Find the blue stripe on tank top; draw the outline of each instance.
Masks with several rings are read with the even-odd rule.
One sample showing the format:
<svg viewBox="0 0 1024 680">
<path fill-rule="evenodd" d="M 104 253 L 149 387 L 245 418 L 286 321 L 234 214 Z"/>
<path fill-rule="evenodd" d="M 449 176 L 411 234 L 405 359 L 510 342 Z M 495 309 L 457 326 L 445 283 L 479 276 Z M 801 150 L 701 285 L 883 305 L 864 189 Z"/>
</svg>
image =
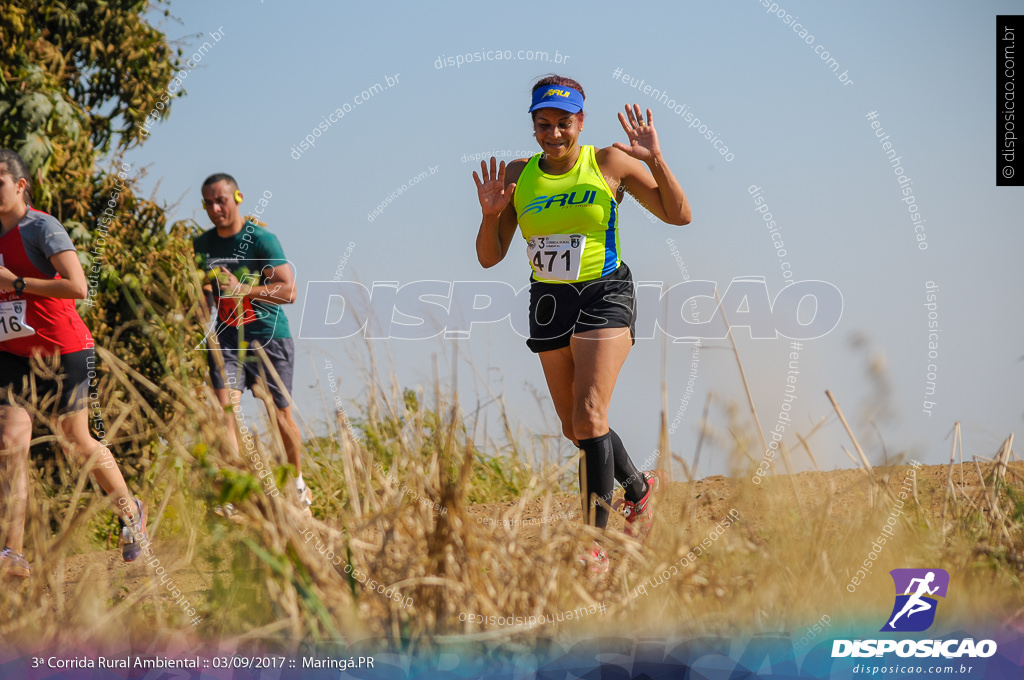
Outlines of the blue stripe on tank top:
<svg viewBox="0 0 1024 680">
<path fill-rule="evenodd" d="M 601 276 L 606 276 L 616 270 L 617 254 L 615 244 L 615 230 L 617 213 L 616 212 L 617 204 L 614 198 L 610 198 L 610 216 L 607 229 L 605 233 L 605 260 Z"/>
</svg>

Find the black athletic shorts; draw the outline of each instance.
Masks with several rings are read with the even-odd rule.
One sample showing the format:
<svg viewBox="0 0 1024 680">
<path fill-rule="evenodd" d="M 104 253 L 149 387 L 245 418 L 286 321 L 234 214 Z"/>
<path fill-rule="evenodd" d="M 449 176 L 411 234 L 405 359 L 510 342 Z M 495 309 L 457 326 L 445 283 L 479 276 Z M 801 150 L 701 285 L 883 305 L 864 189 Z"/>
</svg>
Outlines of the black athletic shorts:
<svg viewBox="0 0 1024 680">
<path fill-rule="evenodd" d="M 85 408 L 90 385 L 90 371 L 95 379 L 95 361 L 93 348 L 60 355 L 56 375 L 47 376 L 33 373 L 31 359 L 0 350 L 0 405 L 24 406 L 28 404 L 44 413 L 51 413 L 62 415 Z M 35 395 L 33 399 L 33 382 Z"/>
<path fill-rule="evenodd" d="M 282 409 L 291 406 L 290 394 L 292 390 L 294 367 L 294 342 L 292 338 L 280 338 L 269 340 L 253 340 L 244 353 L 244 362 L 240 362 L 239 342 L 236 328 L 227 326 L 220 329 L 218 336 L 220 350 L 208 350 L 207 357 L 213 387 L 218 390 L 227 387 L 234 390 L 252 389 L 259 378 L 264 380 L 277 408 Z M 254 347 L 261 346 L 267 357 L 283 384 L 283 391 L 271 371 L 267 371 Z M 220 355 L 227 377 L 227 381 L 215 365 L 215 352 Z M 239 379 L 239 363 L 244 363 L 244 385 Z"/>
<path fill-rule="evenodd" d="M 530 337 L 527 341 L 528 347 L 535 353 L 558 349 L 569 345 L 572 334 L 600 328 L 628 328 L 635 345 L 636 306 L 634 285 L 629 267 L 623 262 L 614 272 L 596 280 L 574 283 L 550 283 L 533 281 L 530 290 Z"/>
</svg>

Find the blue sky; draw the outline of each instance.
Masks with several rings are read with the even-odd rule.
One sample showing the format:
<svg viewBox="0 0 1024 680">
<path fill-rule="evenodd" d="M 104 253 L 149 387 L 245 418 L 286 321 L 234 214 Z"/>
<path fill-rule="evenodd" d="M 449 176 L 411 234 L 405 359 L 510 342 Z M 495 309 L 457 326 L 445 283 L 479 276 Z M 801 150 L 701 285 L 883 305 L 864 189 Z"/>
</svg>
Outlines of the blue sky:
<svg viewBox="0 0 1024 680">
<path fill-rule="evenodd" d="M 503 281 L 521 289 L 529 273 L 521 241 L 493 270 L 480 269 L 473 246 L 480 216 L 467 155 L 490 151 L 535 151 L 527 110 L 531 83 L 552 71 L 580 80 L 588 94 L 584 143 L 606 146 L 626 138 L 615 116 L 627 102 L 651 107 L 664 154 L 690 199 L 695 219 L 686 228 L 652 223 L 631 202 L 622 207 L 622 254 L 637 280 L 677 284 L 683 277 L 667 240 L 672 238 L 691 278 L 715 281 L 723 292 L 734 277 L 763 276 L 773 297 L 785 284 L 780 259 L 748 189 L 757 185 L 774 218 L 795 280 L 827 280 L 843 293 L 843 314 L 835 331 L 802 344 L 787 446 L 824 416 L 831 419 L 810 442 L 822 468 L 851 466 L 839 445 L 850 446 L 823 392 L 832 390 L 874 462 L 900 450 L 931 464 L 949 459 L 946 435 L 957 419 L 963 423 L 966 454 L 991 455 L 1024 414 L 1022 370 L 1020 189 L 994 186 L 995 15 L 1015 12 L 1013 3 L 777 3 L 814 35 L 810 45 L 757 0 L 728 3 L 648 2 L 628 12 L 623 4 L 329 3 L 176 2 L 162 28 L 190 54 L 204 42 L 193 34 L 223 33 L 185 80 L 187 96 L 174 100 L 172 113 L 127 160 L 147 174 L 143 186 L 176 207 L 171 219 L 193 217 L 208 227 L 198 193 L 204 176 L 224 170 L 237 176 L 251 211 L 259 193 L 272 194 L 264 215 L 296 269 L 301 292 L 310 281 L 332 279 L 351 245 L 341 277 L 368 285 L 375 281 Z M 379 362 L 403 387 L 433 389 L 433 356 L 447 377 L 457 355 L 459 388 L 467 410 L 502 394 L 514 421 L 533 434 L 559 433 L 538 361 L 507 322 L 473 330 L 470 340 L 369 341 Z M 691 347 L 658 340 L 638 341 L 619 379 L 609 419 L 640 463 L 657 450 L 662 378 L 667 382 L 668 420 L 680 415 L 671 450 L 692 459 L 705 394 L 747 407 L 728 342 L 710 341 L 702 351 L 693 396 L 681 415 Z M 355 412 L 366 395 L 367 345 L 362 339 L 316 341 L 298 338 L 294 398 L 306 423 L 322 422 L 329 394 L 324 361 L 332 360 L 346 408 Z M 772 429 L 785 393 L 789 340 L 755 340 L 738 328 L 736 338 L 763 428 Z M 904 196 L 867 116 L 873 110 L 899 155 L 924 223 L 928 249 L 919 249 Z M 668 93 L 720 138 L 734 156 L 728 162 L 687 120 L 621 79 L 623 73 Z M 883 366 L 888 397 L 875 430 L 863 418 L 880 397 L 866 367 Z M 936 356 L 929 360 L 926 283 L 935 284 L 939 338 Z M 446 58 L 493 50 L 521 57 L 445 66 Z M 291 152 L 329 113 L 345 110 L 296 160 Z M 700 475 L 728 473 L 725 457 L 713 447 L 702 454 Z M 936 365 L 932 414 L 922 412 L 929 363 Z M 287 313 L 297 337 L 306 301 L 302 291 Z M 845 85 L 814 50 L 838 61 Z M 405 184 L 405 188 L 370 222 L 367 215 Z M 727 442 L 724 418 L 715 409 L 715 428 Z M 376 83 L 391 84 L 356 104 Z M 807 456 L 793 454 L 798 469 L 809 468 Z"/>
</svg>

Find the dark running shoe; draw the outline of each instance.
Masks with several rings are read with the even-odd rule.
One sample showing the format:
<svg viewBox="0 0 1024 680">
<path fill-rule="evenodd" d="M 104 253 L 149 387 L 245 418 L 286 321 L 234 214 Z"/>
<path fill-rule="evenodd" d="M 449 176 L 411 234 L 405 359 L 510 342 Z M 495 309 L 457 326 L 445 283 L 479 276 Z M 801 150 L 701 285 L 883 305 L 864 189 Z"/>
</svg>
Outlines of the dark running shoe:
<svg viewBox="0 0 1024 680">
<path fill-rule="evenodd" d="M 125 562 L 134 562 L 142 552 L 142 544 L 148 542 L 147 531 L 148 510 L 143 502 L 137 498 L 132 498 L 137 508 L 131 524 L 126 523 L 123 518 L 120 518 L 122 529 L 121 533 L 122 547 L 122 557 Z"/>
</svg>

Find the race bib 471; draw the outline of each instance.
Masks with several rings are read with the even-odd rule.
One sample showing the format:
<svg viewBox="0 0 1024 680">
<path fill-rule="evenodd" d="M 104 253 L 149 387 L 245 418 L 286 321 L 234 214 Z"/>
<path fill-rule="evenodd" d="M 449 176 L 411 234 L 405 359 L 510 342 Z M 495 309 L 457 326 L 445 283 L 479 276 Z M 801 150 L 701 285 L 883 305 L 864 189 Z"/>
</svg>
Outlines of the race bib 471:
<svg viewBox="0 0 1024 680">
<path fill-rule="evenodd" d="M 528 240 L 528 256 L 536 276 L 544 279 L 566 281 L 578 280 L 581 266 L 581 262 L 586 242 L 586 236 L 579 234 L 555 234 L 557 235 L 535 236 Z"/>
</svg>

